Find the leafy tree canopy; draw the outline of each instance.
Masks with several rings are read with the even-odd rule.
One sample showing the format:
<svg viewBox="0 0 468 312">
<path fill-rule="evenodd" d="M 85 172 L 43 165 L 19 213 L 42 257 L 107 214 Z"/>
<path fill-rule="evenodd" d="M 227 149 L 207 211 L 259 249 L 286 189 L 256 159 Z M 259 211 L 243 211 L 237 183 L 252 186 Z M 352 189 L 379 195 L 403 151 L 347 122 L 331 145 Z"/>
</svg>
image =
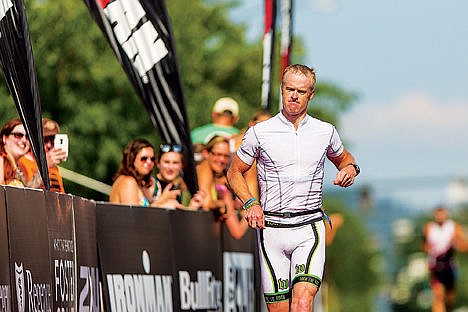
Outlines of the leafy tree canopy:
<svg viewBox="0 0 468 312">
<path fill-rule="evenodd" d="M 117 170 L 123 147 L 134 138 L 143 137 L 158 145 L 160 140 L 158 133 L 153 127 L 145 109 L 132 87 L 113 52 L 82 1 L 25 0 L 40 91 L 43 115 L 59 122 L 62 133 L 68 133 L 70 140 L 70 155 L 64 167 L 109 184 Z M 167 4 L 173 30 L 189 120 L 191 128 L 210 122 L 212 104 L 221 96 L 231 96 L 241 104 L 239 127 L 245 127 L 254 112 L 260 109 L 262 49 L 261 41 L 249 42 L 246 38 L 245 25 L 236 24 L 228 18 L 229 10 L 239 2 L 235 1 L 171 0 Z M 355 99 L 355 95 L 329 83 L 319 82 L 315 102 L 311 110 L 313 114 L 328 121 L 337 122 L 339 116 Z M 17 115 L 13 102 L 7 91 L 5 83 L 0 88 L 0 111 L 4 121 Z M 93 199 L 106 200 L 106 196 L 65 181 L 66 192 Z M 300 62 L 303 55 L 303 46 L 298 39 L 293 50 L 294 62 Z M 273 78 L 275 84 L 273 90 L 278 90 L 278 75 Z M 278 91 L 273 91 L 274 101 L 278 101 Z"/>
</svg>

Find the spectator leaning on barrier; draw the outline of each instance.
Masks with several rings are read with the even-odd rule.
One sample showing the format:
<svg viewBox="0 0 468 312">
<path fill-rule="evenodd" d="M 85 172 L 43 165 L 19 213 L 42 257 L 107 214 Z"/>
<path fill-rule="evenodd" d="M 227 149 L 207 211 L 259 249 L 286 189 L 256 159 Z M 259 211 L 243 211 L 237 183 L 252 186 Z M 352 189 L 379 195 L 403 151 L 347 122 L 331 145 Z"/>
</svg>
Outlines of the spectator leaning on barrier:
<svg viewBox="0 0 468 312">
<path fill-rule="evenodd" d="M 30 146 L 25 130 L 20 119 L 18 118 L 14 118 L 5 123 L 0 131 L 0 135 L 2 139 L 0 146 L 0 151 L 1 155 L 0 160 L 0 184 L 18 186 L 25 186 L 26 181 L 17 163 L 20 158 L 28 152 Z"/>
<path fill-rule="evenodd" d="M 110 202 L 129 205 L 140 206 L 151 206 L 154 201 L 155 179 L 152 175 L 155 161 L 155 154 L 154 149 L 151 143 L 144 139 L 135 139 L 127 144 L 123 151 L 121 163 L 113 184 L 110 195 Z M 179 194 L 174 194 L 174 198 L 178 195 Z"/>
<path fill-rule="evenodd" d="M 183 161 L 182 146 L 178 144 L 173 144 L 167 143 L 162 145 L 161 143 L 157 159 L 157 167 L 159 171 L 156 176 L 156 181 L 155 190 L 156 198 L 154 202 L 154 205 L 165 208 L 174 208 L 196 210 L 200 208 L 205 199 L 206 193 L 200 189 L 191 199 L 186 185 L 183 179 L 180 175 L 183 165 Z M 180 192 L 180 194 L 174 198 L 173 194 L 175 190 Z"/>
<path fill-rule="evenodd" d="M 224 221 L 231 235 L 237 239 L 241 238 L 248 229 L 248 224 L 242 217 L 239 221 L 238 209 L 236 209 L 236 202 L 231 192 L 227 186 L 226 173 L 227 166 L 230 158 L 229 147 L 229 141 L 226 137 L 214 136 L 208 143 L 203 151 L 205 160 L 200 163 L 197 167 L 197 173 L 199 188 L 203 191 L 208 194 L 202 207 L 206 210 L 212 210 L 217 212 L 221 217 L 221 221 Z"/>
<path fill-rule="evenodd" d="M 226 169 L 230 159 L 229 146 L 229 141 L 227 138 L 219 136 L 215 136 L 207 143 L 203 152 L 204 160 L 196 167 L 198 180 L 199 189 L 208 194 L 205 199 L 203 206 L 204 210 L 217 210 L 224 209 L 225 206 L 224 195 L 226 188 Z"/>
<path fill-rule="evenodd" d="M 67 153 L 61 149 L 54 147 L 54 143 L 55 135 L 60 132 L 60 128 L 57 122 L 47 118 L 42 118 L 43 135 L 43 139 L 47 160 L 50 184 L 50 191 L 65 193 L 62 177 L 58 167 L 56 166 L 66 159 Z M 39 170 L 32 151 L 30 151 L 18 160 L 18 165 L 23 173 L 29 187 L 36 188 L 44 188 L 43 182 Z"/>
</svg>

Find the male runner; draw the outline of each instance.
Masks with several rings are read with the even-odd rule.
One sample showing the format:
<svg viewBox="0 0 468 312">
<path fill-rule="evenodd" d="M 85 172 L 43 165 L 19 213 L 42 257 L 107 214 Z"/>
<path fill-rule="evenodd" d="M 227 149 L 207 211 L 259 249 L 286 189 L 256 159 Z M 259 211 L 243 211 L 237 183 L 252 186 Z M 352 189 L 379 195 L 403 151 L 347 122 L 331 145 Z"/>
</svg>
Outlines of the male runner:
<svg viewBox="0 0 468 312">
<path fill-rule="evenodd" d="M 434 210 L 433 214 L 434 220 L 425 225 L 424 230 L 424 249 L 428 255 L 428 263 L 430 275 L 430 282 L 433 295 L 432 311 L 437 312 L 442 312 L 449 311 L 454 307 L 456 290 L 455 284 L 456 280 L 455 250 L 462 251 L 468 251 L 468 242 L 461 226 L 452 220 L 448 219 L 448 213 L 446 207 L 440 206 Z"/>
<path fill-rule="evenodd" d="M 321 283 L 325 258 L 325 228 L 322 220 L 324 215 L 322 208 L 322 189 L 325 157 L 330 160 L 339 169 L 334 184 L 344 187 L 352 185 L 359 170 L 352 155 L 345 149 L 335 128 L 330 124 L 307 115 L 307 105 L 313 96 L 316 80 L 314 70 L 304 65 L 295 64 L 287 67 L 283 74 L 281 88 L 283 110 L 272 118 L 250 128 L 246 133 L 241 146 L 237 152 L 228 171 L 229 185 L 243 203 L 246 210 L 246 219 L 251 227 L 257 229 L 263 292 L 269 311 L 311 311 L 314 297 Z M 260 194 L 260 201 L 253 197 L 249 191 L 243 175 L 256 159 Z"/>
</svg>

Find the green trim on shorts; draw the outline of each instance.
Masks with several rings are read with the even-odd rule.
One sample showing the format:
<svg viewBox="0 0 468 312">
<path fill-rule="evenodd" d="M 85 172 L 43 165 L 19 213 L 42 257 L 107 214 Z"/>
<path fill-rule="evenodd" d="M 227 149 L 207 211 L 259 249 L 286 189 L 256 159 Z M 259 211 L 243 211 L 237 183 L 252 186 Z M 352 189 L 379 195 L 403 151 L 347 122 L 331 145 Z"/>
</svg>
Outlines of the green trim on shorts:
<svg viewBox="0 0 468 312">
<path fill-rule="evenodd" d="M 263 229 L 259 229 L 260 233 L 260 245 L 262 257 L 263 262 L 267 265 L 265 265 L 268 269 L 271 282 L 275 291 L 278 291 L 277 280 L 276 275 L 275 275 L 273 270 L 272 265 L 267 255 L 266 250 L 264 244 Z"/>
<path fill-rule="evenodd" d="M 294 286 L 294 285 L 300 282 L 305 282 L 310 283 L 314 285 L 318 288 L 320 287 L 321 283 L 321 278 L 317 277 L 319 276 L 312 275 L 307 275 L 303 274 L 303 275 L 296 275 L 292 282 L 293 288 Z"/>
<path fill-rule="evenodd" d="M 286 290 L 288 291 L 274 293 L 264 294 L 264 296 L 266 304 L 276 303 L 277 302 L 286 301 L 291 299 L 291 292 L 290 290 Z"/>
<path fill-rule="evenodd" d="M 310 264 L 311 266 L 312 259 L 317 250 L 317 246 L 319 245 L 321 239 L 317 227 L 316 223 L 314 223 L 312 224 L 312 228 L 315 238 L 315 242 L 309 255 L 307 259 L 306 266 L 306 272 L 310 273 L 310 268 L 311 270 Z"/>
</svg>

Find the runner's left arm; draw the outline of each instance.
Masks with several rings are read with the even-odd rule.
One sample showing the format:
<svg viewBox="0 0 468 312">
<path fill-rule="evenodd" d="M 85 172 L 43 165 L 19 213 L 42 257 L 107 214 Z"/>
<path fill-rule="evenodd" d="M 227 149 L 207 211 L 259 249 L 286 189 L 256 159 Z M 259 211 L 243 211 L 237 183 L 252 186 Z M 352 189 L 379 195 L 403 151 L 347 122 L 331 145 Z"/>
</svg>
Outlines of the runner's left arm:
<svg viewBox="0 0 468 312">
<path fill-rule="evenodd" d="M 351 164 L 356 164 L 354 158 L 350 152 L 345 148 L 344 148 L 342 153 L 336 157 L 329 157 L 330 161 L 334 164 L 339 171 L 338 172 L 335 179 L 334 184 L 343 187 L 347 187 L 352 185 L 357 174 L 355 167 Z"/>
</svg>

